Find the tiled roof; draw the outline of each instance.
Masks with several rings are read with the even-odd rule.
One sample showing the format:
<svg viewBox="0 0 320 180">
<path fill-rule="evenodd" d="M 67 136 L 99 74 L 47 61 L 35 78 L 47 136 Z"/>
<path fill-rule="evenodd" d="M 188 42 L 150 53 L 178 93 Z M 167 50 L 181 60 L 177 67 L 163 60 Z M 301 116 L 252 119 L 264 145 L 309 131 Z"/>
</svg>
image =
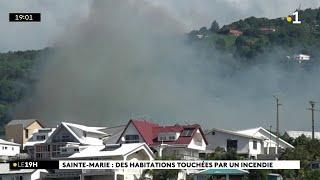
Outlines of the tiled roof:
<svg viewBox="0 0 320 180">
<path fill-rule="evenodd" d="M 184 129 L 194 129 L 191 135 L 189 136 L 182 136 L 180 135 L 177 140 L 173 141 L 166 141 L 166 144 L 176 144 L 185 145 L 190 143 L 193 137 L 194 133 L 199 129 L 204 139 L 206 144 L 207 144 L 204 134 L 200 126 L 201 125 L 196 124 L 190 125 L 181 125 L 177 124 L 172 126 L 161 126 L 159 125 L 143 119 L 131 119 L 128 123 L 126 128 L 125 129 L 129 126 L 130 123 L 132 123 L 143 138 L 146 143 L 147 144 L 151 146 L 155 146 L 160 144 L 163 143 L 158 141 L 158 134 L 161 133 L 165 133 L 172 132 L 177 133 L 182 133 Z"/>
<path fill-rule="evenodd" d="M 24 128 L 28 126 L 32 123 L 36 121 L 42 126 L 42 124 L 36 119 L 23 119 L 21 120 L 12 120 L 6 125 L 16 125 L 21 124 L 23 127 Z"/>
<path fill-rule="evenodd" d="M 136 119 L 134 120 L 130 120 L 129 123 L 132 122 L 132 123 L 136 128 L 140 134 L 144 139 L 146 143 L 147 144 L 149 145 L 153 143 L 153 139 L 157 138 L 158 131 L 159 125 L 142 119 Z"/>
</svg>

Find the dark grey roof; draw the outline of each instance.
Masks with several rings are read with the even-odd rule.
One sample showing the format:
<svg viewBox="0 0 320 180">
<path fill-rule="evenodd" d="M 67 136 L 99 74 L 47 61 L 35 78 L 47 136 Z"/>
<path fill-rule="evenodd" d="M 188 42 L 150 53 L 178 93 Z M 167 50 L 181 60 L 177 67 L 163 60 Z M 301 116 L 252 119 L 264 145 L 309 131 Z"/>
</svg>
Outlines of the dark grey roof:
<svg viewBox="0 0 320 180">
<path fill-rule="evenodd" d="M 126 126 L 127 125 L 118 125 L 120 126 L 109 127 L 99 130 L 110 135 L 113 135 L 118 133 L 122 133 Z"/>
<path fill-rule="evenodd" d="M 42 127 L 42 124 L 36 119 L 25 119 L 21 120 L 12 120 L 6 125 L 16 125 L 21 124 L 24 128 L 26 127 L 35 121 L 37 121 Z"/>
</svg>

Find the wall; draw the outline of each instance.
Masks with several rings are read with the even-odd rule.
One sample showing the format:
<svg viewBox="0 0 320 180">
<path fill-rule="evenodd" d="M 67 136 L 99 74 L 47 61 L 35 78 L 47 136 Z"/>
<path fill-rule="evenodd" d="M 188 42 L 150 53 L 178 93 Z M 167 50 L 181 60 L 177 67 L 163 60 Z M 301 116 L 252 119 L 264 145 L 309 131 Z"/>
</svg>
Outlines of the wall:
<svg viewBox="0 0 320 180">
<path fill-rule="evenodd" d="M 20 124 L 16 124 L 18 125 L 6 125 L 5 128 L 5 134 L 6 140 L 14 139 L 14 142 L 19 144 L 23 144 L 23 139 L 24 133 L 23 126 Z"/>
<path fill-rule="evenodd" d="M 121 138 L 126 136 L 127 135 L 139 135 L 139 143 L 145 142 L 144 141 L 144 140 L 133 124 L 134 123 L 130 123 L 120 139 L 119 143 L 124 143 L 122 142 L 121 142 Z"/>
<path fill-rule="evenodd" d="M 262 140 L 252 139 L 250 139 L 249 143 L 249 147 L 250 151 L 249 149 L 250 153 L 249 151 L 250 156 L 254 156 L 256 160 L 258 154 L 262 154 L 263 151 L 261 146 L 262 146 L 263 143 Z M 256 141 L 257 143 L 257 149 L 254 149 L 253 146 L 253 141 Z"/>
<path fill-rule="evenodd" d="M 213 150 L 217 148 L 217 147 L 221 147 L 225 149 L 226 151 L 227 145 L 227 140 L 230 139 L 234 140 L 238 140 L 238 146 L 237 153 L 241 154 L 245 154 L 249 153 L 249 144 L 250 138 L 242 137 L 243 136 L 238 136 L 231 134 L 218 131 L 215 131 L 215 135 L 211 135 L 213 134 L 211 132 L 205 135 L 209 145 L 207 147 L 208 150 Z"/>
<path fill-rule="evenodd" d="M 199 129 L 198 129 L 196 133 L 188 146 L 188 148 L 192 149 L 201 150 L 206 150 L 206 144 Z M 198 142 L 197 144 L 197 140 L 195 139 L 200 139 L 201 141 L 201 146 Z"/>
<path fill-rule="evenodd" d="M 20 146 L 15 146 L 3 144 L 0 144 L 0 156 L 15 156 L 15 155 L 20 153 Z"/>
<path fill-rule="evenodd" d="M 28 138 L 25 137 L 25 134 L 23 134 L 23 144 L 26 143 L 26 142 L 32 135 L 36 129 L 43 128 L 37 121 L 34 122 L 30 124 L 30 125 L 25 128 L 26 129 L 28 130 Z"/>
</svg>

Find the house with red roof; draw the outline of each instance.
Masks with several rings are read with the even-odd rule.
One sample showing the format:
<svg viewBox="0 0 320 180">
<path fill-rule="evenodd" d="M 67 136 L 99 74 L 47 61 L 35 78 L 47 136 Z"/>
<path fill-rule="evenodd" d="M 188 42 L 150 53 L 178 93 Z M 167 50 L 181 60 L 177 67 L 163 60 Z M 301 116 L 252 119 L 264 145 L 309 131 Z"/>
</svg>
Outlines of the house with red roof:
<svg viewBox="0 0 320 180">
<path fill-rule="evenodd" d="M 159 157 L 166 156 L 174 156 L 180 159 L 189 160 L 195 160 L 199 159 L 199 152 L 205 151 L 208 144 L 200 125 L 196 124 L 188 125 L 181 125 L 177 124 L 169 126 L 164 126 L 142 119 L 131 119 L 127 124 L 124 130 L 119 138 L 117 143 L 146 143 Z"/>
</svg>

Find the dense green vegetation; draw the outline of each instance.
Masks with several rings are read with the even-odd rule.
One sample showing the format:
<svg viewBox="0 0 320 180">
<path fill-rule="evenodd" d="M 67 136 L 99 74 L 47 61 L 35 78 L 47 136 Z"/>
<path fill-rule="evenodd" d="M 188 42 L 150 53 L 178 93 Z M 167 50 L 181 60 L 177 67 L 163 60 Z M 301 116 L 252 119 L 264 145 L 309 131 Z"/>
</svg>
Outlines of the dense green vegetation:
<svg viewBox="0 0 320 180">
<path fill-rule="evenodd" d="M 4 123 L 8 121 L 11 117 L 10 110 L 13 106 L 25 97 L 32 89 L 33 85 L 37 79 L 36 70 L 37 70 L 36 65 L 40 65 L 40 61 L 46 57 L 50 53 L 47 53 L 51 50 L 47 48 L 42 50 L 37 50 L 21 51 L 4 53 L 0 53 L 0 128 L 0 135 L 3 134 L 3 128 Z"/>
<path fill-rule="evenodd" d="M 303 22 L 300 24 L 294 24 L 287 22 L 285 18 L 270 19 L 250 17 L 224 26 L 220 28 L 218 24 L 214 21 L 209 29 L 203 27 L 198 30 L 190 31 L 189 36 L 190 42 L 193 44 L 209 50 L 215 48 L 221 51 L 233 54 L 233 56 L 239 59 L 246 60 L 249 62 L 254 62 L 259 60 L 259 55 L 263 53 L 271 52 L 275 47 L 283 49 L 290 55 L 300 53 L 308 54 L 314 57 L 318 54 L 318 48 L 320 44 L 320 9 L 307 9 L 303 11 L 299 11 L 299 20 Z M 242 33 L 241 34 L 235 35 L 230 32 L 235 30 Z"/>
<path fill-rule="evenodd" d="M 288 149 L 281 155 L 280 159 L 283 160 L 300 160 L 301 169 L 299 170 L 282 170 L 277 172 L 281 173 L 285 178 L 292 179 L 296 179 L 307 180 L 311 179 L 316 180 L 320 180 L 320 169 L 314 170 L 313 171 L 310 167 L 310 163 L 316 161 L 320 161 L 320 141 L 317 139 L 312 140 L 311 138 L 307 138 L 307 137 L 303 135 L 294 140 L 289 138 L 284 135 L 283 138 L 287 141 L 291 143 L 295 148 L 296 149 Z"/>
</svg>

